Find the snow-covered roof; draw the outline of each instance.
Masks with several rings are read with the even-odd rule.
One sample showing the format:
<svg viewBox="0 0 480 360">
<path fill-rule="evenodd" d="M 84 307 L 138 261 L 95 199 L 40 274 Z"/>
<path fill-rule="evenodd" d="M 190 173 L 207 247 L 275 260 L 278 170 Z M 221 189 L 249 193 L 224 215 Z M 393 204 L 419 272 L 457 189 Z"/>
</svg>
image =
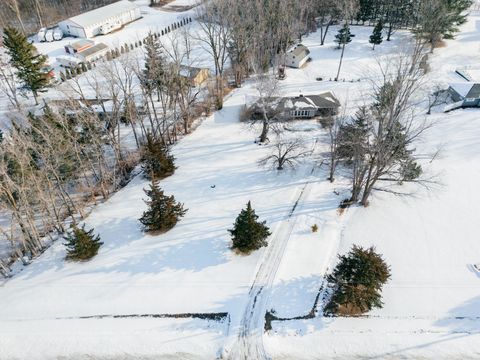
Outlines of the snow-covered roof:
<svg viewBox="0 0 480 360">
<path fill-rule="evenodd" d="M 472 98 L 476 99 L 480 98 L 480 83 L 466 82 L 468 83 L 460 83 L 450 84 L 450 88 L 454 91 L 462 98 L 468 98 L 472 99 Z"/>
<path fill-rule="evenodd" d="M 301 56 L 305 57 L 309 55 L 310 54 L 310 50 L 305 46 L 302 44 L 298 44 L 292 49 L 288 51 L 288 52 L 293 54 L 297 56 Z"/>
<path fill-rule="evenodd" d="M 465 98 L 475 84 L 476 83 L 471 83 L 465 82 L 467 83 L 460 83 L 450 84 L 450 87 L 462 97 L 464 97 Z"/>
<path fill-rule="evenodd" d="M 332 109 L 336 109 L 340 107 L 340 103 L 332 92 L 324 92 L 324 93 L 312 95 L 302 95 L 294 97 L 273 97 L 269 99 L 268 109 L 274 111 L 279 112 L 299 110 L 307 110 Z M 258 102 L 254 104 L 254 109 L 259 109 Z"/>
<path fill-rule="evenodd" d="M 85 57 L 99 53 L 104 51 L 109 48 L 108 47 L 106 44 L 102 43 L 99 43 L 82 51 L 77 53 L 77 54 L 82 56 Z"/>
<path fill-rule="evenodd" d="M 82 27 L 86 28 L 99 23 L 109 18 L 114 17 L 123 13 L 137 8 L 137 5 L 127 0 L 122 0 L 112 4 L 84 13 L 68 19 L 70 21 Z"/>
<path fill-rule="evenodd" d="M 89 45 L 93 45 L 92 46 L 96 43 L 92 40 L 86 39 L 81 39 L 69 44 L 70 47 L 75 49 L 79 49 Z"/>
</svg>

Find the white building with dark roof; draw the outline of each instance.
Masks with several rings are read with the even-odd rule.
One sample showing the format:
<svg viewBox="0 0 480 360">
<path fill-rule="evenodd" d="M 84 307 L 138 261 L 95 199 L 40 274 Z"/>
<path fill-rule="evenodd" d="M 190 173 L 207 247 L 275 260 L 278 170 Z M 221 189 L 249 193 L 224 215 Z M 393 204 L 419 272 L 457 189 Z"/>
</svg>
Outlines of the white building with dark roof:
<svg viewBox="0 0 480 360">
<path fill-rule="evenodd" d="M 90 38 L 99 35 L 106 34 L 120 28 L 124 25 L 141 18 L 141 12 L 139 7 L 133 3 L 127 0 L 122 0 L 112 4 L 87 12 L 63 21 L 58 24 L 60 28 L 66 36 L 71 36 L 85 38 Z"/>
</svg>

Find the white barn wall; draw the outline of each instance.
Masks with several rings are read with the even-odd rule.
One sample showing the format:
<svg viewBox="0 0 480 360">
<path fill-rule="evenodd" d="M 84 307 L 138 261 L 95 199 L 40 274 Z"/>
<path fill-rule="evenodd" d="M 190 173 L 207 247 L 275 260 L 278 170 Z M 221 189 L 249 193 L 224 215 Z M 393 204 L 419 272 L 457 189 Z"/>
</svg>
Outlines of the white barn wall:
<svg viewBox="0 0 480 360">
<path fill-rule="evenodd" d="M 125 1 L 122 1 L 85 13 L 63 21 L 59 23 L 59 27 L 63 31 L 65 35 L 90 38 L 100 34 L 102 26 L 109 25 L 116 25 L 119 27 L 141 18 L 141 12 L 139 7 L 121 9 L 122 5 L 125 7 Z M 115 12 L 115 6 L 119 5 L 119 10 Z M 91 19 L 97 19 L 99 20 L 92 23 Z M 112 13 L 116 15 L 108 16 Z M 112 11 L 104 11 L 108 9 Z M 84 19 L 88 19 L 85 21 L 81 21 Z"/>
</svg>

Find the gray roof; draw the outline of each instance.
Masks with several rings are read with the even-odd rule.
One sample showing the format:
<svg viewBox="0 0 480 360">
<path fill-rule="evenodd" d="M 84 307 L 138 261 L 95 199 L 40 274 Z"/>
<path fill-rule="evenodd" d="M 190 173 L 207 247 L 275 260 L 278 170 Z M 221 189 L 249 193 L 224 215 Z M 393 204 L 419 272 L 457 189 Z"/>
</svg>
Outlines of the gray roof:
<svg viewBox="0 0 480 360">
<path fill-rule="evenodd" d="M 466 96 L 466 98 L 480 98 L 480 84 L 476 83 L 477 84 L 474 84 Z"/>
<path fill-rule="evenodd" d="M 325 93 L 314 95 L 302 95 L 295 97 L 288 97 L 280 98 L 278 105 L 280 107 L 284 110 L 289 110 L 314 109 L 334 109 L 340 107 L 340 102 L 336 98 L 331 92 L 325 92 Z"/>
<path fill-rule="evenodd" d="M 325 93 L 310 95 L 302 95 L 294 97 L 278 97 L 272 98 L 267 102 L 270 104 L 268 111 L 277 114 L 283 114 L 287 112 L 298 110 L 312 110 L 316 112 L 322 109 L 337 109 L 340 107 L 340 103 L 332 92 L 325 92 Z M 261 111 L 257 102 L 254 106 L 255 111 Z"/>
<path fill-rule="evenodd" d="M 77 53 L 77 54 L 85 57 L 88 56 L 92 55 L 99 52 L 103 51 L 109 47 L 105 44 L 103 43 L 99 43 L 82 51 Z"/>
<path fill-rule="evenodd" d="M 90 11 L 81 14 L 67 19 L 82 27 L 86 28 L 102 22 L 109 18 L 114 17 L 126 12 L 137 8 L 138 6 L 131 2 L 127 0 L 122 0 L 112 4 Z"/>
</svg>

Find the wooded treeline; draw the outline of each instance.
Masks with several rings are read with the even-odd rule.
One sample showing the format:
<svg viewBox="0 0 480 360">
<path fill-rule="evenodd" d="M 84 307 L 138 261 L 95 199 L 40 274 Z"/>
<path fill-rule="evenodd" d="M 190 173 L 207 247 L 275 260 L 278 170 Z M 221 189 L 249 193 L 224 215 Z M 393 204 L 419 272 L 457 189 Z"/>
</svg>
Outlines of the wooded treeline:
<svg viewBox="0 0 480 360">
<path fill-rule="evenodd" d="M 26 34 L 30 34 L 35 32 L 42 27 L 55 25 L 59 21 L 69 17 L 77 15 L 86 11 L 110 4 L 117 0 L 2 0 L 2 4 L 0 7 L 0 28 L 4 28 L 8 26 L 13 26 L 21 30 Z"/>
<path fill-rule="evenodd" d="M 176 142 L 179 137 L 190 132 L 193 120 L 211 108 L 209 86 L 203 88 L 193 87 L 189 78 L 182 75 L 181 65 L 189 64 L 190 34 L 180 30 L 161 39 L 153 34 L 147 37 L 143 49 L 126 53 L 113 61 L 107 61 L 97 64 L 95 70 L 65 82 L 62 87 L 63 95 L 57 100 L 41 104 L 34 111 L 19 100 L 21 83 L 7 56 L 4 57 L 2 71 L 0 75 L 0 89 L 11 101 L 10 130 L 4 134 L 0 143 L 0 206 L 3 214 L 10 216 L 10 227 L 3 228 L 2 238 L 11 242 L 11 248 L 22 256 L 33 257 L 45 249 L 47 237 L 65 233 L 67 223 L 74 223 L 84 217 L 90 206 L 108 197 L 127 182 L 132 171 L 142 160 L 148 160 L 149 147 L 146 140 L 151 139 L 165 148 Z M 25 36 L 22 43 L 29 44 Z"/>
</svg>

